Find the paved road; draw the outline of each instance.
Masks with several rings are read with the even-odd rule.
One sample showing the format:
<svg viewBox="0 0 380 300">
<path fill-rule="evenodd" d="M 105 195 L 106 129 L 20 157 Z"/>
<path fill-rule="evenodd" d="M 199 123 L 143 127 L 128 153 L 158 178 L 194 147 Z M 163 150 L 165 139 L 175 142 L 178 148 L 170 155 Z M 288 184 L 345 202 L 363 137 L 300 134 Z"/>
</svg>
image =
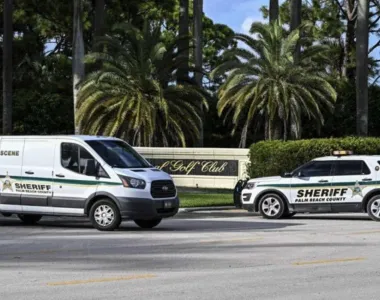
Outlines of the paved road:
<svg viewBox="0 0 380 300">
<path fill-rule="evenodd" d="M 184 213 L 173 219 L 164 221 L 157 229 L 143 231 L 130 222 L 123 223 L 120 230 L 110 233 L 96 231 L 83 219 L 43 219 L 39 226 L 25 227 L 16 219 L 0 218 L 0 300 L 111 299 L 219 299 L 350 299 L 378 299 L 380 280 L 379 258 L 380 234 L 380 224 L 369 220 L 365 215 L 323 216 L 305 216 L 284 220 L 271 221 L 231 211 L 232 212 L 198 213 Z"/>
</svg>

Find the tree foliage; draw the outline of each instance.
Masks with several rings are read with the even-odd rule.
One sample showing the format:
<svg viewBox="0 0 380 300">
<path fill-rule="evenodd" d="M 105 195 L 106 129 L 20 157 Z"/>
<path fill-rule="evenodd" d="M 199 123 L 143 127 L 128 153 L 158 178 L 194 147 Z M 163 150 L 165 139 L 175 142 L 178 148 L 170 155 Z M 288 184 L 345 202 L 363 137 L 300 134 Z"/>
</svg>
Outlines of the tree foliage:
<svg viewBox="0 0 380 300">
<path fill-rule="evenodd" d="M 167 47 L 163 42 L 160 26 L 151 26 L 147 21 L 142 30 L 124 23 L 116 28 L 123 34 L 123 41 L 109 37 L 99 40 L 105 51 L 89 54 L 86 61 L 90 64 L 100 62 L 101 67 L 92 71 L 82 83 L 79 96 L 78 111 L 78 121 L 84 133 L 96 135 L 119 136 L 138 146 L 166 146 L 171 145 L 184 146 L 195 141 L 199 138 L 201 122 L 200 115 L 202 104 L 207 108 L 206 93 L 195 85 L 174 85 L 175 75 L 181 63 L 181 56 L 173 50 L 177 48 L 178 41 Z"/>
</svg>

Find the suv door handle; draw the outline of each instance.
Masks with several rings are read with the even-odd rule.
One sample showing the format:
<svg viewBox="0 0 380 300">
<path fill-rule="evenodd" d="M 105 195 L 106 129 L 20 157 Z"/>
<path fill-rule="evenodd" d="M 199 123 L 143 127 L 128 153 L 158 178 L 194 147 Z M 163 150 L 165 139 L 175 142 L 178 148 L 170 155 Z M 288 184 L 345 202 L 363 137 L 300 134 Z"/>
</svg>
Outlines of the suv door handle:
<svg viewBox="0 0 380 300">
<path fill-rule="evenodd" d="M 31 175 L 35 174 L 34 173 L 33 171 L 27 171 L 24 173 Z"/>
<path fill-rule="evenodd" d="M 363 181 L 372 181 L 372 179 L 370 178 L 367 178 L 363 179 Z"/>
<path fill-rule="evenodd" d="M 56 174 L 56 177 L 64 178 L 65 176 L 62 174 Z"/>
<path fill-rule="evenodd" d="M 323 183 L 327 183 L 329 181 L 327 180 L 321 180 L 318 182 Z"/>
</svg>

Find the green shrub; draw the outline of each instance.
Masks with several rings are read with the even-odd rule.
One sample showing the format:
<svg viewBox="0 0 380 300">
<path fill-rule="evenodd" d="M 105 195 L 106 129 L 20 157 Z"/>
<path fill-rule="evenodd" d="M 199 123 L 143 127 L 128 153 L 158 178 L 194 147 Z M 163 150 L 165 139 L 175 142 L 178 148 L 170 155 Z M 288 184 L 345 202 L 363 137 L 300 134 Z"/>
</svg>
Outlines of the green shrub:
<svg viewBox="0 0 380 300">
<path fill-rule="evenodd" d="M 380 155 L 380 138 L 369 138 L 348 137 L 344 138 L 316 139 L 289 141 L 285 142 L 281 141 L 264 141 L 252 145 L 250 149 L 250 158 L 249 173 L 251 178 L 269 176 L 279 175 L 284 172 L 289 172 L 301 165 L 313 159 L 318 157 L 331 155 L 333 150 L 351 150 L 355 154 L 376 155 Z"/>
</svg>

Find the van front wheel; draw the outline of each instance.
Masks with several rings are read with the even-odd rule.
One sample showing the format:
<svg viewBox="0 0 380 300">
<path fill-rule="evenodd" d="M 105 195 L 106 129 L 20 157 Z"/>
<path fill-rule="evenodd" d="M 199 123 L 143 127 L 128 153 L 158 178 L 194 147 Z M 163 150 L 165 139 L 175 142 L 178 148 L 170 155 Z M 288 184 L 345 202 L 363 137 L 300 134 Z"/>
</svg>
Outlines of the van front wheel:
<svg viewBox="0 0 380 300">
<path fill-rule="evenodd" d="M 40 215 L 31 215 L 19 214 L 18 216 L 19 218 L 24 224 L 29 225 L 33 225 L 37 223 L 43 217 Z"/>
<path fill-rule="evenodd" d="M 140 227 L 144 229 L 150 229 L 156 227 L 158 225 L 159 225 L 162 220 L 163 219 L 154 219 L 152 220 L 134 220 L 135 223 Z"/>
<path fill-rule="evenodd" d="M 93 226 L 97 229 L 101 231 L 112 231 L 119 227 L 121 222 L 121 218 L 119 210 L 115 204 L 110 200 L 104 199 L 106 200 L 101 200 L 96 202 L 91 208 L 90 213 L 90 219 Z"/>
</svg>

